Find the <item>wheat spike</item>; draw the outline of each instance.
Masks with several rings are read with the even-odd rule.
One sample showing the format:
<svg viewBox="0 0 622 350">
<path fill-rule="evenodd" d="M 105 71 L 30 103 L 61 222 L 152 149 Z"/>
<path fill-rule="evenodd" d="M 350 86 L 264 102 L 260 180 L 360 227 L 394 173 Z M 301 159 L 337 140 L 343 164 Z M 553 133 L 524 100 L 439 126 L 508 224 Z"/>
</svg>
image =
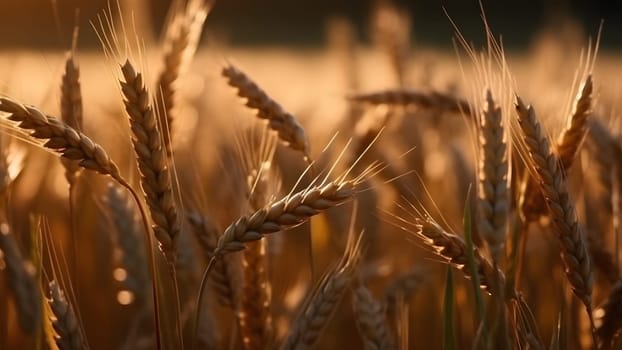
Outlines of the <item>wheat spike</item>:
<svg viewBox="0 0 622 350">
<path fill-rule="evenodd" d="M 59 286 L 55 281 L 50 281 L 49 288 L 50 298 L 48 302 L 52 312 L 53 316 L 51 320 L 53 328 L 56 334 L 55 339 L 56 344 L 60 350 L 70 350 L 89 349 L 83 334 L 78 320 L 70 303 L 66 300 L 62 291 Z"/>
<path fill-rule="evenodd" d="M 584 304 L 589 315 L 592 320 L 592 307 L 591 302 L 592 282 L 591 266 L 587 249 L 580 226 L 577 221 L 576 212 L 568 191 L 562 169 L 556 156 L 551 151 L 548 140 L 542 131 L 534 110 L 531 106 L 526 107 L 520 98 L 517 98 L 516 107 L 520 129 L 529 154 L 530 166 L 534 171 L 542 193 L 546 201 L 553 224 L 562 249 L 561 256 L 565 266 L 565 272 L 575 294 Z"/>
<path fill-rule="evenodd" d="M 394 349 L 394 342 L 385 317 L 385 311 L 381 304 L 373 298 L 370 291 L 364 286 L 360 285 L 354 290 L 353 297 L 353 306 L 357 327 L 363 339 L 364 346 L 366 350 Z"/>
<path fill-rule="evenodd" d="M 261 239 L 264 235 L 284 230 L 301 224 L 323 211 L 332 207 L 340 205 L 354 196 L 356 188 L 356 181 L 345 181 L 333 182 L 308 188 L 273 203 L 249 216 L 243 216 L 230 225 L 219 239 L 214 254 L 216 256 L 229 252 L 244 250 L 244 244 Z"/>
<path fill-rule="evenodd" d="M 80 70 L 73 53 L 70 53 L 65 62 L 65 71 L 62 77 L 61 90 L 61 119 L 69 126 L 79 131 L 82 131 L 83 115 L 82 96 L 80 78 Z M 65 169 L 65 176 L 69 184 L 73 184 L 80 168 L 75 162 L 68 159 L 62 158 L 61 161 Z"/>
<path fill-rule="evenodd" d="M 124 102 L 133 135 L 132 139 L 141 176 L 141 183 L 153 223 L 154 234 L 160 243 L 160 247 L 168 262 L 174 264 L 177 253 L 177 242 L 180 230 L 176 203 L 172 188 L 171 176 L 166 155 L 162 145 L 162 139 L 151 103 L 149 94 L 144 84 L 142 74 L 136 71 L 130 61 L 126 60 L 121 69 L 125 81 L 120 82 L 124 98 Z"/>
<path fill-rule="evenodd" d="M 142 228 L 137 220 L 137 214 L 135 208 L 125 192 L 120 188 L 110 182 L 105 199 L 107 205 L 110 212 L 110 217 L 116 233 L 115 238 L 115 242 L 120 252 L 120 263 L 126 272 L 126 276 L 123 282 L 123 286 L 133 294 L 137 303 L 142 304 L 147 301 L 150 291 L 150 280 L 148 268 L 148 263 L 142 233 Z"/>
<path fill-rule="evenodd" d="M 480 124 L 480 136 L 478 180 L 478 213 L 480 217 L 478 224 L 479 233 L 487 240 L 493 259 L 498 261 L 502 256 L 506 235 L 507 219 L 510 205 L 509 198 L 508 168 L 509 170 L 507 148 L 501 110 L 495 103 L 491 91 L 486 90 L 486 101 Z"/>
<path fill-rule="evenodd" d="M 161 127 L 164 146 L 170 157 L 172 150 L 172 138 L 171 133 L 174 119 L 175 95 L 175 84 L 190 62 L 196 50 L 204 24 L 212 4 L 202 0 L 189 2 L 184 8 L 173 2 L 172 8 L 175 12 L 167 28 L 164 42 L 163 67 L 158 77 L 156 86 L 157 96 L 162 96 L 156 100 L 157 113 Z"/>
<path fill-rule="evenodd" d="M 362 94 L 356 94 L 348 96 L 348 99 L 353 102 L 375 105 L 397 105 L 404 106 L 411 105 L 425 109 L 436 109 L 453 113 L 471 115 L 469 102 L 444 93 L 434 91 L 430 92 L 424 92 L 413 90 L 407 90 L 401 89 L 399 90 L 387 90 Z"/>
<path fill-rule="evenodd" d="M 436 253 L 458 268 L 464 273 L 466 277 L 470 278 L 470 271 L 468 268 L 468 260 L 466 244 L 462 238 L 446 231 L 430 217 L 416 220 L 417 235 L 422 238 L 424 242 L 434 248 Z M 503 291 L 498 290 L 496 280 L 501 287 L 505 285 L 505 277 L 499 269 L 495 269 L 491 263 L 485 258 L 477 248 L 474 248 L 473 253 L 474 253 L 475 263 L 481 287 L 493 295 L 499 295 Z"/>
<path fill-rule="evenodd" d="M 246 106 L 253 109 L 257 110 L 257 117 L 268 121 L 268 126 L 277 132 L 280 139 L 293 149 L 302 152 L 306 159 L 309 160 L 310 154 L 309 143 L 304 128 L 301 126 L 293 115 L 285 111 L 277 102 L 272 99 L 254 82 L 244 73 L 232 65 L 228 65 L 222 69 L 222 74 L 227 80 L 229 85 L 237 89 L 237 94 L 246 100 Z"/>
<path fill-rule="evenodd" d="M 339 264 L 326 275 L 301 311 L 299 315 L 290 327 L 290 331 L 286 339 L 282 348 L 286 350 L 295 349 L 312 349 L 320 337 L 321 333 L 328 323 L 340 301 L 348 288 L 355 278 L 361 259 L 361 234 L 357 239 L 352 233 L 349 238 L 346 250 Z"/>
<path fill-rule="evenodd" d="M 593 85 L 591 75 L 588 75 L 575 100 L 572 112 L 569 117 L 567 126 L 557 139 L 553 151 L 559 160 L 563 173 L 568 173 L 573 163 L 575 157 L 582 143 L 588 128 L 588 119 L 591 114 L 592 98 Z M 527 177 L 521 191 L 521 199 L 520 203 L 521 213 L 527 221 L 534 221 L 538 219 L 546 213 L 546 204 L 541 192 L 538 189 L 538 185 L 531 177 Z"/>
<path fill-rule="evenodd" d="M 0 100 L 0 110 L 9 114 L 8 119 L 18 123 L 16 127 L 31 131 L 29 135 L 35 139 L 47 141 L 42 146 L 55 152 L 68 159 L 77 161 L 80 166 L 87 169 L 93 170 L 105 175 L 109 175 L 118 181 L 124 183 L 117 166 L 110 158 L 104 149 L 85 135 L 56 118 L 46 115 L 34 107 L 21 104 L 9 98 L 3 97 Z"/>
</svg>

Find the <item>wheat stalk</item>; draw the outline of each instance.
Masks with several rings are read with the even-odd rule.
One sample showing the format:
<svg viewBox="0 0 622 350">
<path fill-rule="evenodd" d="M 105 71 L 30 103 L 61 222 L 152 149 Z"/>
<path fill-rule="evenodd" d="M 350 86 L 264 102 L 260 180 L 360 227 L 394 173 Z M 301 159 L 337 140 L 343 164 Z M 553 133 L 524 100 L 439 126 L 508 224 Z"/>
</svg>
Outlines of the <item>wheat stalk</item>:
<svg viewBox="0 0 622 350">
<path fill-rule="evenodd" d="M 575 294 L 583 303 L 592 322 L 592 308 L 591 301 L 592 283 L 591 266 L 587 248 L 584 242 L 581 228 L 577 221 L 575 208 L 570 197 L 563 173 L 557 157 L 550 149 L 549 141 L 543 133 L 534 110 L 531 106 L 526 107 L 520 98 L 516 98 L 516 110 L 520 128 L 522 132 L 523 140 L 529 154 L 530 166 L 533 170 L 539 184 L 540 189 L 546 201 L 554 227 L 562 249 L 561 256 L 565 266 L 565 272 Z"/>
</svg>

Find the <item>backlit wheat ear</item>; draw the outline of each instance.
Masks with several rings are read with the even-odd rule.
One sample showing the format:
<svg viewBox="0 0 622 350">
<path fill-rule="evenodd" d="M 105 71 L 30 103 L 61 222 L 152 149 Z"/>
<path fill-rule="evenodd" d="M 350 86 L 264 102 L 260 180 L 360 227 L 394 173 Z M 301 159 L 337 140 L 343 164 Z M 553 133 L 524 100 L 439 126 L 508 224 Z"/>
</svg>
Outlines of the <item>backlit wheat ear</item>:
<svg viewBox="0 0 622 350">
<path fill-rule="evenodd" d="M 259 240 L 267 234 L 285 230 L 299 225 L 325 210 L 339 205 L 351 199 L 355 195 L 357 182 L 349 180 L 344 180 L 311 187 L 275 202 L 249 216 L 243 216 L 230 225 L 219 239 L 214 255 L 216 256 L 230 252 L 243 250 L 245 243 Z"/>
<path fill-rule="evenodd" d="M 65 298 L 64 294 L 56 282 L 52 281 L 49 285 L 50 298 L 48 302 L 52 312 L 53 317 L 51 320 L 53 328 L 56 334 L 55 339 L 56 344 L 60 350 L 74 350 L 89 349 L 73 308 Z"/>
<path fill-rule="evenodd" d="M 549 142 L 542 130 L 533 108 L 525 106 L 521 99 L 517 97 L 516 110 L 523 140 L 529 154 L 529 165 L 533 170 L 541 191 L 546 201 L 552 221 L 554 227 L 561 246 L 561 256 L 565 266 L 565 272 L 569 282 L 575 294 L 583 302 L 591 321 L 592 319 L 592 302 L 591 297 L 593 280 L 589 256 L 580 225 L 578 224 L 574 205 L 570 197 L 563 172 L 557 157 L 551 151 Z"/>
<path fill-rule="evenodd" d="M 480 136 L 478 182 L 478 213 L 480 217 L 478 224 L 478 230 L 487 242 L 490 248 L 493 259 L 498 261 L 502 257 L 506 235 L 507 219 L 510 205 L 509 198 L 508 170 L 509 170 L 507 147 L 501 109 L 495 103 L 491 91 L 487 89 L 485 102 L 480 123 Z"/>
<path fill-rule="evenodd" d="M 34 107 L 22 104 L 3 96 L 0 100 L 0 111 L 9 113 L 8 119 L 18 123 L 17 127 L 31 132 L 29 134 L 32 138 L 45 141 L 43 147 L 53 151 L 65 158 L 77 161 L 80 166 L 110 176 L 121 183 L 125 183 L 120 174 L 117 166 L 110 158 L 104 149 L 85 135 L 60 120 L 45 114 Z"/>
<path fill-rule="evenodd" d="M 163 59 L 164 66 L 158 77 L 156 88 L 156 96 L 162 96 L 156 99 L 156 107 L 165 148 L 169 157 L 172 151 L 171 145 L 174 116 L 176 82 L 180 76 L 189 64 L 196 50 L 204 24 L 212 4 L 203 0 L 192 0 L 183 8 L 174 3 L 172 9 L 177 11 L 173 16 L 166 31 Z"/>
<path fill-rule="evenodd" d="M 437 223 L 429 217 L 416 220 L 416 235 L 423 239 L 423 242 L 434 248 L 437 254 L 462 271 L 467 278 L 470 278 L 470 269 L 468 269 L 468 259 L 466 243 L 460 236 L 447 232 Z M 475 268 L 477 271 L 481 287 L 493 295 L 501 295 L 502 291 L 497 289 L 497 285 L 502 288 L 505 284 L 505 276 L 499 269 L 495 269 L 491 263 L 482 255 L 478 248 L 474 248 Z M 498 279 L 499 283 L 495 283 Z M 510 295 L 507 297 L 514 297 Z"/>
<path fill-rule="evenodd" d="M 588 119 L 592 112 L 592 99 L 593 85 L 591 75 L 588 75 L 575 100 L 572 112 L 568 120 L 568 124 L 565 130 L 561 133 L 552 150 L 559 160 L 563 173 L 567 173 L 570 169 L 587 132 L 588 124 Z M 536 220 L 546 212 L 546 204 L 544 199 L 538 189 L 538 185 L 531 177 L 527 177 L 523 186 L 521 203 L 520 205 L 522 214 L 528 221 L 532 221 Z"/>
<path fill-rule="evenodd" d="M 257 110 L 257 117 L 268 121 L 268 126 L 277 132 L 280 139 L 293 149 L 302 152 L 306 159 L 310 160 L 310 154 L 309 143 L 304 128 L 301 126 L 293 115 L 285 111 L 276 101 L 271 98 L 253 81 L 244 73 L 232 65 L 228 65 L 222 69 L 222 74 L 227 80 L 229 85 L 237 89 L 237 94 L 246 100 L 246 106 L 253 109 Z"/>
<path fill-rule="evenodd" d="M 126 60 L 121 69 L 124 80 L 120 82 L 124 98 L 125 109 L 128 115 L 133 136 L 132 140 L 141 176 L 141 183 L 153 223 L 154 234 L 160 244 L 161 249 L 170 264 L 174 264 L 177 252 L 177 242 L 180 230 L 178 219 L 177 208 L 172 188 L 172 182 L 166 154 L 163 148 L 161 135 L 151 103 L 151 98 L 144 84 L 142 74 L 136 71 L 130 61 Z"/>
<path fill-rule="evenodd" d="M 375 105 L 398 105 L 403 106 L 412 105 L 419 108 L 426 109 L 431 109 L 445 111 L 459 114 L 464 113 L 470 116 L 471 110 L 468 101 L 446 94 L 439 92 L 424 92 L 412 90 L 387 90 L 377 92 L 361 94 L 348 95 L 348 99 L 353 102 Z"/>
<path fill-rule="evenodd" d="M 361 241 L 362 233 L 358 238 L 353 234 L 351 234 L 345 251 L 340 263 L 327 274 L 320 283 L 318 287 L 310 297 L 298 316 L 291 326 L 289 333 L 282 348 L 285 350 L 296 349 L 312 349 L 316 344 L 346 291 L 355 278 L 361 259 Z"/>
<path fill-rule="evenodd" d="M 83 115 L 82 96 L 80 78 L 80 70 L 73 53 L 70 53 L 65 62 L 65 71 L 62 78 L 61 91 L 61 119 L 69 126 L 79 131 L 83 130 L 82 125 Z M 74 162 L 64 158 L 60 160 L 65 168 L 65 176 L 69 184 L 73 184 L 80 167 Z"/>
</svg>

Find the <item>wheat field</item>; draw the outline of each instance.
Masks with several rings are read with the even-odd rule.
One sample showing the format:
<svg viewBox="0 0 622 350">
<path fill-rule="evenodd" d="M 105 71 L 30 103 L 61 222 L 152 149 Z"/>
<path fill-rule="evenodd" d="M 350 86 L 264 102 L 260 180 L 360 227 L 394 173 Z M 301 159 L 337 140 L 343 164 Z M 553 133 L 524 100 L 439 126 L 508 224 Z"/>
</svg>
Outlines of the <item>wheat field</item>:
<svg viewBox="0 0 622 350">
<path fill-rule="evenodd" d="M 0 349 L 570 349 L 617 349 L 622 323 L 622 287 L 619 239 L 622 201 L 621 56 L 614 51 L 599 50 L 600 35 L 608 35 L 607 26 L 585 34 L 571 19 L 538 34 L 528 49 L 510 50 L 483 18 L 480 38 L 464 37 L 448 12 L 447 26 L 454 29 L 454 51 L 419 45 L 411 38 L 412 19 L 406 10 L 388 1 L 378 1 L 370 12 L 366 38 L 347 17 L 326 19 L 323 45 L 313 48 L 234 45 L 210 30 L 210 12 L 218 11 L 217 0 L 174 1 L 159 39 L 146 34 L 141 13 L 114 3 L 90 20 L 91 28 L 75 28 L 66 50 L 12 49 L 0 57 Z M 81 49 L 80 34 L 87 31 L 95 32 L 101 45 L 95 49 Z"/>
</svg>

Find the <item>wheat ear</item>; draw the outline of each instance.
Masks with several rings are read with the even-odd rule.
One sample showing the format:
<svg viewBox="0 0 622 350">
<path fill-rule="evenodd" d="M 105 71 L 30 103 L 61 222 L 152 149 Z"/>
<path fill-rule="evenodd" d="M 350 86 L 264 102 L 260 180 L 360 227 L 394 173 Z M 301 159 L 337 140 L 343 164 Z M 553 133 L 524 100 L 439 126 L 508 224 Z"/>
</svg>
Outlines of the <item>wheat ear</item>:
<svg viewBox="0 0 622 350">
<path fill-rule="evenodd" d="M 591 113 L 593 85 L 591 75 L 588 75 L 575 100 L 573 108 L 568 120 L 568 125 L 560 135 L 557 140 L 553 151 L 557 156 L 564 173 L 569 171 L 586 134 L 588 126 L 588 119 Z M 528 176 L 525 181 L 521 194 L 520 206 L 523 217 L 528 221 L 534 221 L 546 213 L 546 204 L 541 192 L 539 191 L 537 182 L 532 178 Z"/>
<path fill-rule="evenodd" d="M 273 203 L 249 216 L 242 216 L 228 227 L 218 241 L 214 256 L 245 249 L 243 244 L 261 239 L 264 235 L 284 230 L 300 225 L 321 212 L 332 207 L 340 205 L 354 196 L 357 183 L 351 180 L 344 180 L 310 187 Z"/>
<path fill-rule="evenodd" d="M 83 111 L 80 78 L 80 72 L 79 67 L 72 52 L 70 53 L 65 62 L 65 71 L 62 77 L 61 90 L 61 102 L 60 104 L 61 118 L 67 125 L 77 130 L 82 130 Z M 76 176 L 80 168 L 75 162 L 64 158 L 60 160 L 65 168 L 65 176 L 70 186 L 75 182 Z"/>
<path fill-rule="evenodd" d="M 157 113 L 162 132 L 162 137 L 166 151 L 170 157 L 172 151 L 171 134 L 174 119 L 175 93 L 175 84 L 192 59 L 198 44 L 205 20 L 212 5 L 205 1 L 200 0 L 189 2 L 181 12 L 174 2 L 172 9 L 176 11 L 167 29 L 164 44 L 163 67 L 158 77 L 156 88 L 157 96 L 162 96 L 156 100 Z"/>
<path fill-rule="evenodd" d="M 142 74 L 136 71 L 130 61 L 126 60 L 121 69 L 125 81 L 120 82 L 122 89 L 126 111 L 129 117 L 131 129 L 133 134 L 132 139 L 141 176 L 141 183 L 153 223 L 153 231 L 160 244 L 161 249 L 170 264 L 173 264 L 176 258 L 177 241 L 180 230 L 178 219 L 177 208 L 172 188 L 171 176 L 165 152 L 162 146 L 162 141 L 148 91 L 145 87 Z"/>
<path fill-rule="evenodd" d="M 175 322 L 177 330 L 178 347 L 183 347 L 180 298 L 175 265 L 177 254 L 177 246 L 180 230 L 178 219 L 177 207 L 173 193 L 171 175 L 168 165 L 168 159 L 162 145 L 162 139 L 151 103 L 151 99 L 143 80 L 142 74 L 136 71 L 130 61 L 126 60 L 121 69 L 124 81 L 120 81 L 126 111 L 129 117 L 130 126 L 133 135 L 132 140 L 141 177 L 141 185 L 153 222 L 152 229 L 169 266 L 169 273 L 173 286 L 176 315 Z M 154 265 L 153 257 L 150 262 Z"/>
<path fill-rule="evenodd" d="M 362 94 L 355 94 L 348 96 L 348 99 L 353 102 L 375 105 L 395 105 L 404 106 L 411 105 L 425 109 L 435 109 L 459 114 L 464 113 L 467 115 L 471 115 L 470 105 L 468 101 L 455 97 L 451 95 L 435 91 L 429 92 L 424 92 L 412 90 L 386 90 L 382 91 Z"/>
<path fill-rule="evenodd" d="M 494 260 L 498 261 L 502 257 L 506 235 L 507 220 L 509 208 L 508 171 L 509 167 L 506 141 L 501 109 L 495 103 L 491 91 L 486 90 L 486 100 L 480 123 L 480 136 L 478 180 L 478 213 L 480 217 L 478 224 L 478 231 L 488 243 Z"/>
<path fill-rule="evenodd" d="M 266 251 L 266 240 L 261 240 L 247 244 L 247 249 L 243 250 L 242 263 L 244 281 L 241 295 L 240 310 L 238 315 L 243 343 L 247 350 L 267 348 L 270 344 L 273 331 L 271 309 L 271 285 L 268 279 Z M 259 162 L 258 168 L 249 170 L 250 174 L 247 177 L 248 201 L 252 211 L 259 210 L 269 203 L 269 198 L 277 192 L 280 185 L 279 181 L 273 179 L 277 178 L 271 171 L 271 160 Z"/>
<path fill-rule="evenodd" d="M 565 273 L 575 294 L 584 304 L 591 321 L 593 321 L 591 300 L 592 282 L 591 266 L 587 249 L 580 226 L 577 221 L 576 211 L 569 194 L 563 172 L 558 159 L 551 151 L 548 139 L 544 135 L 534 110 L 531 106 L 526 107 L 521 99 L 517 97 L 516 108 L 520 128 L 522 132 L 523 140 L 529 154 L 530 166 L 533 170 L 541 191 L 546 201 L 555 230 L 561 246 L 561 256 L 565 266 Z"/>
<path fill-rule="evenodd" d="M 59 286 L 55 281 L 50 281 L 49 288 L 50 298 L 48 302 L 52 312 L 53 317 L 51 321 L 54 330 L 56 334 L 55 339 L 56 344 L 60 350 L 68 350 L 89 349 L 88 345 L 84 336 L 78 320 L 70 303 L 66 300 L 62 291 Z"/>
<path fill-rule="evenodd" d="M 121 183 L 125 182 L 120 175 L 118 168 L 101 146 L 93 141 L 88 137 L 60 120 L 45 114 L 34 107 L 22 104 L 6 97 L 0 98 L 0 110 L 9 114 L 8 119 L 18 123 L 17 126 L 22 129 L 30 131 L 30 136 L 36 139 L 45 141 L 43 147 L 53 151 L 68 159 L 77 161 L 80 166 L 87 169 L 93 170 L 105 175 L 109 175 Z"/>
<path fill-rule="evenodd" d="M 460 236 L 447 232 L 437 223 L 429 217 L 422 219 L 417 219 L 415 227 L 417 228 L 416 235 L 423 239 L 424 242 L 434 248 L 437 254 L 462 271 L 467 278 L 470 278 L 470 269 L 468 269 L 468 259 L 466 243 Z M 495 269 L 491 263 L 483 256 L 478 248 L 474 248 L 475 268 L 478 274 L 481 287 L 493 295 L 501 295 L 501 291 L 496 288 L 505 286 L 505 276 L 499 269 Z M 507 296 L 512 298 L 512 295 Z"/>
<path fill-rule="evenodd" d="M 137 213 L 126 193 L 110 182 L 105 199 L 116 234 L 114 240 L 118 248 L 120 255 L 119 261 L 127 273 L 123 283 L 124 288 L 131 292 L 139 305 L 143 304 L 148 296 L 150 281 L 144 243 L 141 239 L 141 227 L 137 219 Z"/>
<path fill-rule="evenodd" d="M 7 223 L 3 222 L 0 225 L 0 250 L 3 256 L 3 260 L 6 265 L 6 269 L 8 284 L 14 295 L 16 303 L 18 320 L 20 328 L 25 332 L 29 334 L 34 334 L 39 326 L 41 317 L 40 298 L 39 292 L 35 278 L 35 268 L 30 261 L 24 259 L 13 234 L 10 232 L 10 228 Z"/>
<path fill-rule="evenodd" d="M 237 94 L 246 100 L 246 106 L 257 111 L 257 117 L 268 121 L 268 126 L 277 132 L 280 139 L 293 149 L 302 152 L 306 159 L 309 160 L 310 154 L 309 143 L 304 128 L 301 126 L 293 115 L 287 112 L 275 101 L 271 98 L 253 81 L 244 73 L 240 70 L 232 65 L 228 65 L 222 69 L 222 74 L 227 80 L 229 85 L 237 89 Z"/>
<path fill-rule="evenodd" d="M 357 239 L 352 233 L 349 238 L 346 250 L 339 264 L 326 275 L 321 282 L 318 287 L 310 297 L 298 316 L 291 326 L 290 331 L 282 347 L 284 350 L 297 349 L 309 349 L 313 348 L 335 311 L 337 306 L 355 277 L 361 260 L 361 234 Z"/>
<path fill-rule="evenodd" d="M 382 349 L 394 349 L 394 342 L 385 317 L 385 311 L 381 303 L 376 300 L 365 286 L 361 285 L 354 290 L 353 297 L 353 307 L 358 330 L 362 337 L 365 349 L 369 350 Z"/>
</svg>

